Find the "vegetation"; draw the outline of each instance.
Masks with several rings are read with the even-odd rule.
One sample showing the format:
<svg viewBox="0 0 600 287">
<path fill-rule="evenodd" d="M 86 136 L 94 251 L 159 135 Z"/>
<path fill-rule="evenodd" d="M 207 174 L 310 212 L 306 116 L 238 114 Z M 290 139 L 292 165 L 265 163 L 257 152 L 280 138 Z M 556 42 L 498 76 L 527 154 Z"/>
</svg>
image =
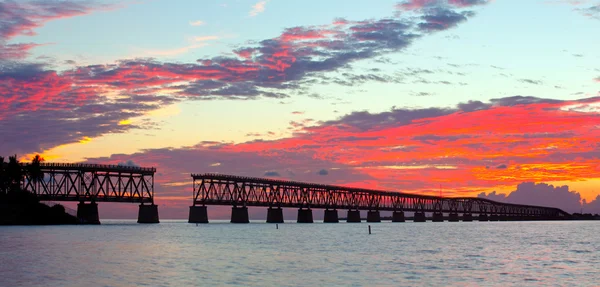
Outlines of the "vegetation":
<svg viewBox="0 0 600 287">
<path fill-rule="evenodd" d="M 23 165 L 19 162 L 17 156 L 10 156 L 7 163 L 4 157 L 0 157 L 0 225 L 19 225 L 42 224 L 73 224 L 77 223 L 77 218 L 65 212 L 65 208 L 61 205 L 56 205 L 51 207 L 39 202 L 35 194 L 22 188 L 25 177 L 35 185 L 44 180 L 44 175 L 40 165 L 43 160 L 41 156 L 37 155 L 33 157 L 31 164 Z"/>
</svg>

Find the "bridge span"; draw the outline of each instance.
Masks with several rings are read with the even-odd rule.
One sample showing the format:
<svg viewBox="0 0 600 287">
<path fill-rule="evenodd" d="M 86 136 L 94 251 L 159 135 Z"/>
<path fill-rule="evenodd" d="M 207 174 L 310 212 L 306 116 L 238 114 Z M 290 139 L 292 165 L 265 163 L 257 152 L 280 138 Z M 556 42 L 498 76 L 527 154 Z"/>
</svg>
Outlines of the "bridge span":
<svg viewBox="0 0 600 287">
<path fill-rule="evenodd" d="M 31 191 L 42 201 L 78 201 L 77 212 L 78 219 L 83 223 L 100 224 L 97 202 L 119 202 L 140 203 L 138 215 L 138 223 L 159 223 L 158 207 L 154 203 L 154 180 L 155 168 L 150 168 L 115 165 L 56 163 L 40 163 L 40 170 L 43 174 L 43 179 L 37 180 L 33 179 L 30 174 L 25 172 L 22 189 Z M 25 168 L 30 164 L 24 164 Z"/>
<path fill-rule="evenodd" d="M 297 223 L 313 223 L 312 209 L 324 209 L 324 223 L 339 223 L 338 209 L 347 210 L 347 222 L 361 222 L 360 210 L 367 211 L 367 222 L 381 222 L 380 211 L 392 211 L 392 222 L 405 222 L 405 212 L 412 212 L 414 222 L 425 222 L 429 217 L 433 222 L 452 221 L 474 221 L 541 220 L 554 220 L 567 219 L 570 215 L 558 208 L 504 203 L 480 198 L 464 197 L 445 197 L 409 194 L 405 193 L 288 181 L 217 174 L 192 174 L 194 195 L 193 204 L 190 208 L 189 223 L 208 223 L 207 205 L 232 205 L 231 223 L 249 223 L 248 206 L 256 206 L 267 207 L 267 223 L 284 223 L 282 208 L 298 208 Z"/>
</svg>

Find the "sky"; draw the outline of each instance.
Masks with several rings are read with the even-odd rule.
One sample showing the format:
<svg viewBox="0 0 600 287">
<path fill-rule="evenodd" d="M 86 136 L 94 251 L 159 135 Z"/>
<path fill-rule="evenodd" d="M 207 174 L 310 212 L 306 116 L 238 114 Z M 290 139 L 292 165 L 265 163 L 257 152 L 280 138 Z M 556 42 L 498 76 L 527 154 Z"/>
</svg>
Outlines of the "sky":
<svg viewBox="0 0 600 287">
<path fill-rule="evenodd" d="M 501 201 L 556 206 L 569 211 L 600 212 L 600 40 L 600 1 L 579 0 L 488 0 L 322 1 L 177 1 L 155 0 L 117 1 L 0 1 L 0 155 L 18 155 L 23 162 L 40 153 L 47 162 L 80 162 L 157 167 L 155 194 L 162 218 L 185 218 L 192 199 L 191 173 L 216 173 L 275 178 L 445 196 L 479 196 Z M 101 217 L 135 217 L 137 207 L 131 204 L 100 204 Z"/>
</svg>

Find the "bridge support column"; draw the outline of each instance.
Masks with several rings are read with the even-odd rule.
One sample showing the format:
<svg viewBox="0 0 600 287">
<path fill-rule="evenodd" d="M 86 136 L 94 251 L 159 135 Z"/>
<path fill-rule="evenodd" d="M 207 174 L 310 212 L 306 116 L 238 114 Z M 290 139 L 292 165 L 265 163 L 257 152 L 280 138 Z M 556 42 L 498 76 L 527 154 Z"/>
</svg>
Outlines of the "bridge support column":
<svg viewBox="0 0 600 287">
<path fill-rule="evenodd" d="M 400 211 L 401 212 L 394 211 L 392 215 L 392 222 L 405 222 L 405 219 L 404 212 Z"/>
<path fill-rule="evenodd" d="M 488 221 L 488 217 L 487 214 L 481 213 L 480 215 L 479 213 L 478 220 L 479 221 Z"/>
<path fill-rule="evenodd" d="M 207 207 L 205 206 L 190 206 L 189 217 L 188 223 L 209 223 L 207 213 Z"/>
<path fill-rule="evenodd" d="M 231 219 L 230 223 L 249 223 L 248 208 L 244 206 L 245 207 L 239 207 L 233 206 L 235 207 L 232 207 Z"/>
<path fill-rule="evenodd" d="M 87 203 L 83 202 L 80 202 L 77 207 L 77 217 L 79 221 L 79 223 L 84 224 L 100 224 L 98 210 L 98 206 L 96 202 Z"/>
<path fill-rule="evenodd" d="M 465 213 L 464 212 L 462 221 L 465 222 L 472 222 L 473 220 L 473 215 L 470 213 Z"/>
<path fill-rule="evenodd" d="M 297 223 L 313 223 L 313 218 L 312 209 L 309 208 L 307 209 L 300 208 L 299 210 L 298 208 Z"/>
<path fill-rule="evenodd" d="M 489 221 L 499 221 L 499 216 L 496 214 L 491 214 L 489 218 Z"/>
<path fill-rule="evenodd" d="M 323 222 L 326 223 L 337 223 L 339 222 L 338 213 L 336 209 L 331 210 L 327 209 L 324 212 L 324 218 Z"/>
<path fill-rule="evenodd" d="M 269 207 L 267 213 L 267 218 L 266 222 L 269 223 L 284 223 L 283 214 L 282 208 L 278 207 L 279 208 L 275 208 Z"/>
<path fill-rule="evenodd" d="M 415 212 L 413 221 L 416 222 L 426 222 L 426 216 L 424 212 Z"/>
<path fill-rule="evenodd" d="M 459 222 L 459 217 L 458 213 L 450 213 L 448 219 L 449 222 Z M 443 222 L 443 218 L 442 216 L 442 220 Z"/>
<path fill-rule="evenodd" d="M 380 213 L 379 211 L 368 211 L 367 216 L 367 222 L 381 222 Z"/>
<path fill-rule="evenodd" d="M 443 213 L 439 212 L 435 212 L 433 213 L 432 222 L 443 222 L 444 220 Z"/>
<path fill-rule="evenodd" d="M 360 211 L 358 210 L 348 210 L 347 215 L 347 222 L 350 223 L 359 223 L 361 222 Z"/>
<path fill-rule="evenodd" d="M 141 204 L 139 205 L 138 218 L 138 223 L 159 223 L 159 221 L 158 206 L 153 204 L 149 205 L 145 205 Z"/>
</svg>

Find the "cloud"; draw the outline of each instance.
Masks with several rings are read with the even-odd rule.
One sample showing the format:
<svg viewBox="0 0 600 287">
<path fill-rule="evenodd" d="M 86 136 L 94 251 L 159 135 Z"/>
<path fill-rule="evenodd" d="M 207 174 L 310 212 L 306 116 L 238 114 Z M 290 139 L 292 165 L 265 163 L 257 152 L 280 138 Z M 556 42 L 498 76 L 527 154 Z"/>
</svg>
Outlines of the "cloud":
<svg viewBox="0 0 600 287">
<path fill-rule="evenodd" d="M 281 176 L 278 172 L 274 171 L 268 171 L 264 173 L 264 176 L 269 177 L 279 177 Z"/>
<path fill-rule="evenodd" d="M 538 80 L 526 79 L 520 79 L 518 80 L 524 83 L 532 84 L 537 85 L 541 85 L 542 83 L 542 82 Z"/>
<path fill-rule="evenodd" d="M 322 169 L 318 171 L 317 174 L 323 176 L 328 175 L 329 173 L 326 169 Z"/>
<path fill-rule="evenodd" d="M 126 160 L 128 161 L 121 162 L 116 165 L 122 166 L 133 167 L 141 167 L 135 163 L 131 160 Z"/>
<path fill-rule="evenodd" d="M 518 185 L 516 190 L 512 191 L 508 196 L 494 192 L 488 194 L 482 193 L 477 196 L 479 197 L 502 202 L 553 207 L 559 208 L 570 213 L 580 212 L 582 208 L 582 200 L 580 194 L 574 191 L 570 191 L 568 186 L 558 186 L 554 187 L 553 185 L 542 183 L 525 182 Z"/>
<path fill-rule="evenodd" d="M 427 35 L 435 30 L 449 28 L 468 17 L 464 11 L 458 14 L 449 10 L 436 8 L 415 21 L 411 18 L 388 18 L 359 21 L 335 20 L 330 25 L 295 27 L 285 29 L 279 36 L 236 48 L 231 55 L 200 59 L 194 63 L 174 63 L 145 58 L 121 60 L 112 64 L 79 66 L 59 72 L 51 69 L 44 63 L 33 64 L 14 61 L 23 57 L 21 52 L 4 56 L 10 58 L 0 68 L 0 108 L 6 111 L 0 114 L 0 119 L 11 124 L 3 126 L 6 138 L 20 138 L 25 127 L 34 123 L 36 118 L 45 117 L 46 128 L 57 127 L 57 133 L 39 132 L 37 138 L 25 144 L 3 143 L 3 149 L 29 153 L 37 151 L 28 149 L 43 148 L 77 141 L 83 136 L 93 137 L 115 132 L 124 132 L 137 127 L 133 125 L 118 125 L 119 121 L 143 114 L 168 104 L 189 100 L 212 100 L 219 99 L 242 100 L 265 98 L 283 99 L 301 91 L 311 82 L 323 78 L 324 73 L 337 71 L 355 61 L 374 58 L 403 49 L 419 38 Z M 68 1 L 60 2 L 35 2 L 44 4 L 30 12 L 22 9 L 22 4 L 8 3 L 20 7 L 17 12 L 28 16 L 22 29 L 32 29 L 48 19 L 68 15 L 79 15 L 93 8 L 86 6 L 67 7 Z M 344 72 L 339 82 L 359 83 L 370 81 L 391 82 L 399 79 L 377 74 L 356 75 Z M 154 55 L 172 55 L 185 52 L 196 47 L 192 46 L 166 51 L 155 51 Z M 16 23 L 9 29 L 3 27 L 5 35 L 19 34 Z M 216 36 L 197 37 L 195 45 L 202 45 L 205 41 L 214 40 Z M 423 30 L 421 24 L 437 24 L 435 28 Z M 34 12 L 40 9 L 45 12 L 40 16 Z M 30 49 L 21 46 L 20 51 Z"/>
<path fill-rule="evenodd" d="M 600 20 L 600 5 L 597 5 L 582 9 L 579 10 L 585 15 L 594 19 Z"/>
<path fill-rule="evenodd" d="M 406 11 L 417 10 L 435 7 L 441 5 L 442 1 L 438 0 L 407 0 L 396 4 L 396 9 Z M 487 4 L 489 2 L 486 0 L 448 0 L 446 4 L 449 6 L 452 6 L 460 8 L 465 8 L 477 5 Z"/>
<path fill-rule="evenodd" d="M 6 44 L 9 40 L 17 36 L 31 36 L 36 35 L 35 30 L 49 21 L 57 19 L 78 16 L 90 13 L 96 10 L 106 10 L 112 8 L 111 6 L 89 2 L 38 0 L 40 1 L 22 2 L 10 1 L 0 2 L 0 61 L 10 59 L 23 59 L 28 55 L 28 51 L 35 47 L 39 44 L 29 43 Z"/>
<path fill-rule="evenodd" d="M 495 167 L 498 169 L 506 169 L 507 167 L 507 165 L 505 164 L 501 164 Z"/>
<path fill-rule="evenodd" d="M 594 81 L 600 83 L 600 76 L 596 78 L 595 77 Z"/>
<path fill-rule="evenodd" d="M 253 5 L 251 11 L 249 12 L 249 16 L 254 17 L 261 13 L 265 11 L 265 7 L 267 3 L 267 1 L 260 1 Z"/>
<path fill-rule="evenodd" d="M 194 26 L 201 26 L 205 24 L 205 22 L 201 20 L 197 20 L 195 21 L 191 21 L 190 20 L 189 25 Z"/>
</svg>

